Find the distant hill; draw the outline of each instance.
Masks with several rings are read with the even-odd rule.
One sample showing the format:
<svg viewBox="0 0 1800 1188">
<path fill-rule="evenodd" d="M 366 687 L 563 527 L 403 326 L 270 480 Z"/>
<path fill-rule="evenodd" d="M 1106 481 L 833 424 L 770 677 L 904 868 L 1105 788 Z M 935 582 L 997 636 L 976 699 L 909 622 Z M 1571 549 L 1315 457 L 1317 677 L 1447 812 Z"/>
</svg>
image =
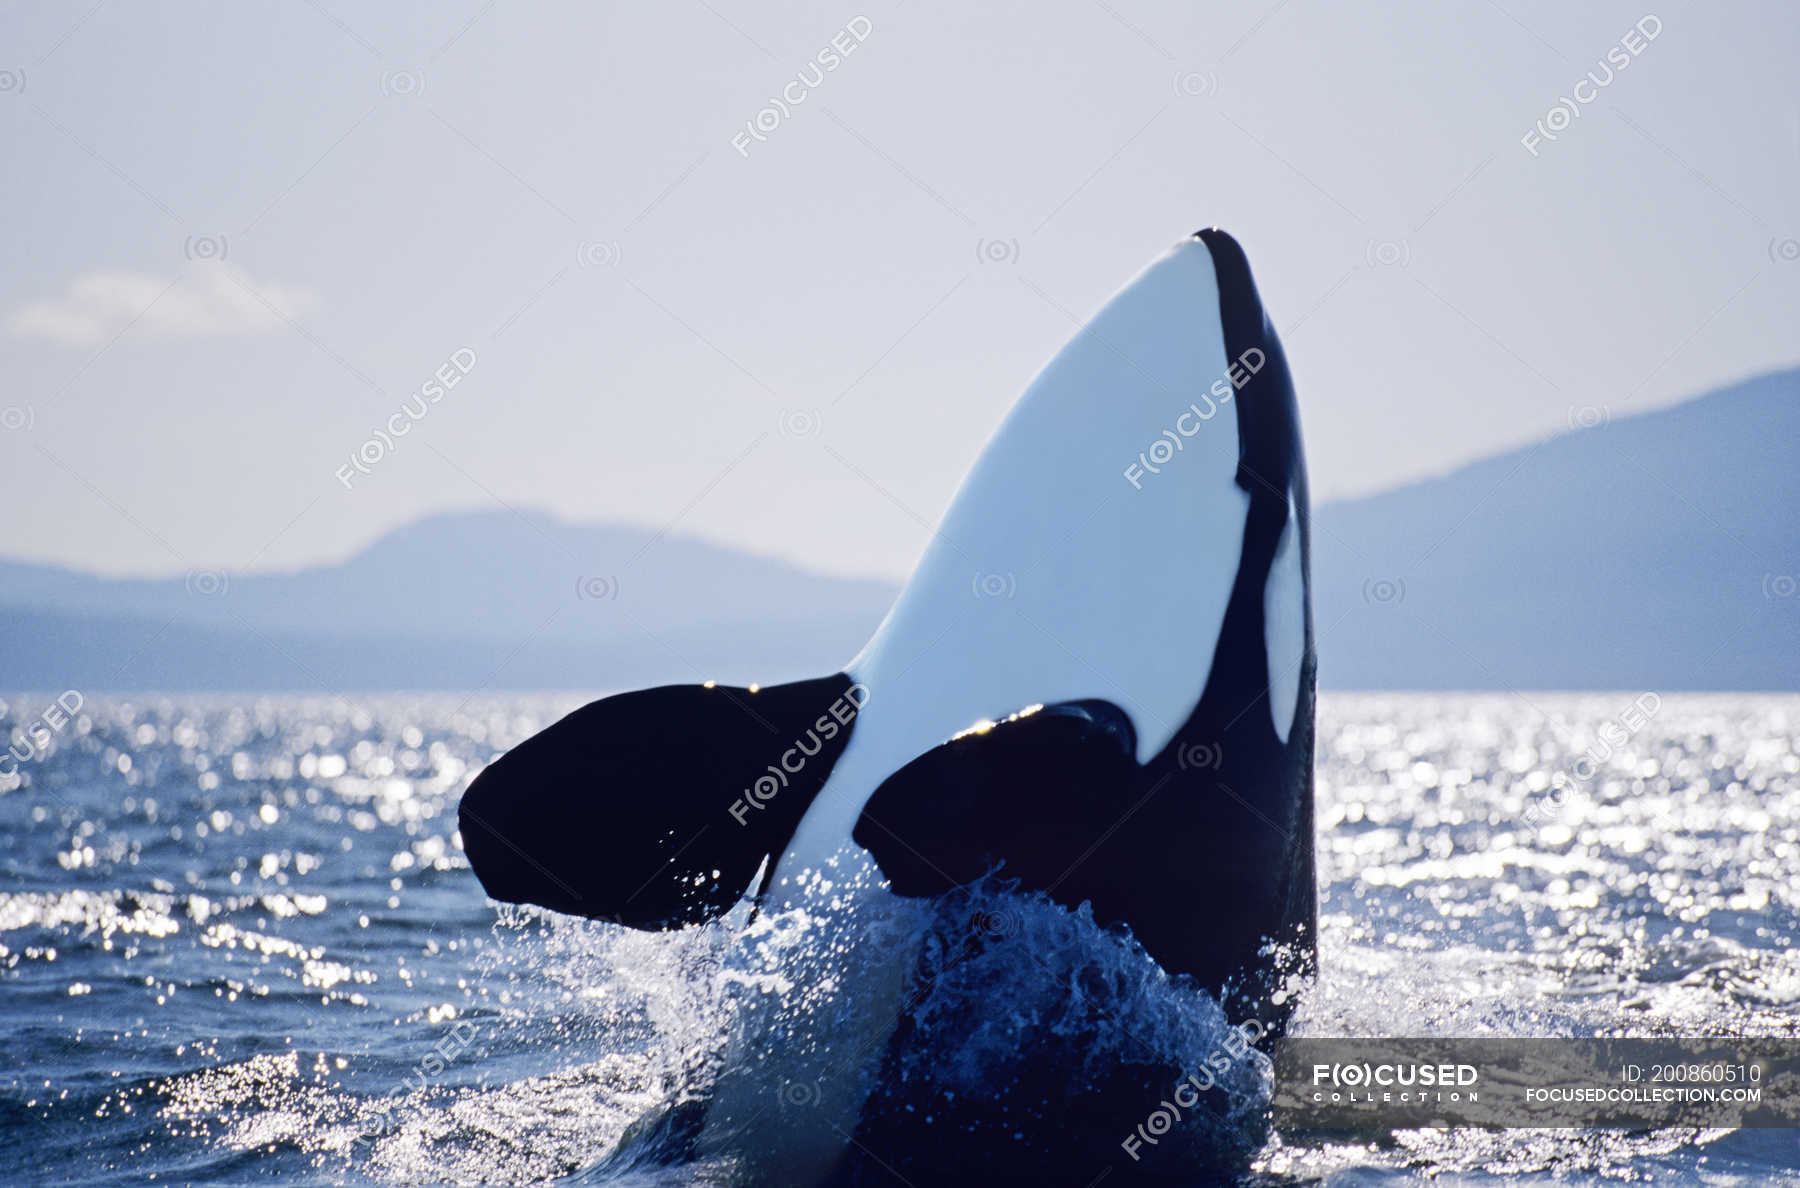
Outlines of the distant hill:
<svg viewBox="0 0 1800 1188">
<path fill-rule="evenodd" d="M 884 615 L 896 589 L 891 583 L 814 575 L 785 562 L 706 542 L 613 525 L 569 524 L 539 513 L 496 511 L 430 517 L 386 535 L 343 564 L 290 573 L 244 576 L 204 572 L 168 580 L 109 580 L 57 568 L 0 562 L 1 685 L 10 688 L 300 690 L 612 688 L 655 681 L 776 680 L 834 671 L 854 655 Z"/>
<path fill-rule="evenodd" d="M 1342 689 L 1800 689 L 1800 371 L 1758 377 L 1662 411 L 1610 420 L 1379 495 L 1317 508 L 1312 537 L 1321 686 Z M 848 660 L 878 624 L 897 589 L 887 581 L 832 578 L 718 544 L 615 525 L 572 525 L 541 514 L 500 511 L 432 517 L 390 533 L 341 565 L 255 576 L 200 574 L 169 580 L 111 580 L 51 567 L 0 561 L 0 687 L 164 690 L 609 689 L 665 681 L 772 681 L 825 673 Z"/>
<path fill-rule="evenodd" d="M 1315 609 L 1323 687 L 1439 689 L 1795 690 L 1800 681 L 1800 370 L 1755 378 L 1659 411 L 1632 417 L 1588 415 L 1597 424 L 1372 497 L 1328 505 L 1314 517 Z"/>
</svg>

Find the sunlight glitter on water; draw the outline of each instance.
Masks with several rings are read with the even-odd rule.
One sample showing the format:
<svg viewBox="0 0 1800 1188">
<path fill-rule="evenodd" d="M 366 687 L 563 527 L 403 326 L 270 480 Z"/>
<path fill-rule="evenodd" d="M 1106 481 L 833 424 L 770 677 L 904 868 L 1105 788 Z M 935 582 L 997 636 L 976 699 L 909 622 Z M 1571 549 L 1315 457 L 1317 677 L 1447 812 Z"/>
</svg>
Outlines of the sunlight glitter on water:
<svg viewBox="0 0 1800 1188">
<path fill-rule="evenodd" d="M 96 698 L 0 791 L 0 1011 L 11 1041 L 0 1052 L 0 1156 L 32 1178 L 201 1181 L 281 1174 L 360 1182 L 515 1182 L 594 1169 L 642 1113 L 697 1087 L 732 1009 L 728 955 L 746 921 L 659 937 L 489 905 L 461 859 L 454 805 L 467 780 L 496 754 L 578 704 L 574 698 L 373 697 L 365 699 Z M 1800 698 L 1668 695 L 1628 731 L 1636 691 L 1614 695 L 1334 696 L 1321 701 L 1318 766 L 1322 979 L 1304 995 L 1296 1026 L 1306 1034 L 1706 1034 L 1791 1036 L 1800 1031 L 1800 747 Z M 1800 1181 L 1792 1132 L 1728 1133 L 1414 1132 L 1382 1146 L 1291 1145 L 1278 1134 L 1257 1159 L 1258 1176 L 1307 1181 L 1568 1183 L 1639 1177 L 1740 1184 Z M 1104 936 L 1044 920 L 1060 970 L 1120 961 Z M 1052 999 L 1025 983 L 1003 1027 L 1030 1036 Z M 2 728 L 16 733 L 42 709 L 43 695 L 10 699 Z M 657 1182 L 687 1183 L 704 1169 L 677 1169 Z M 638 1184 L 648 1172 L 620 1172 L 601 1179 Z M 1169 1045 L 1200 1042 L 1170 1026 Z"/>
</svg>

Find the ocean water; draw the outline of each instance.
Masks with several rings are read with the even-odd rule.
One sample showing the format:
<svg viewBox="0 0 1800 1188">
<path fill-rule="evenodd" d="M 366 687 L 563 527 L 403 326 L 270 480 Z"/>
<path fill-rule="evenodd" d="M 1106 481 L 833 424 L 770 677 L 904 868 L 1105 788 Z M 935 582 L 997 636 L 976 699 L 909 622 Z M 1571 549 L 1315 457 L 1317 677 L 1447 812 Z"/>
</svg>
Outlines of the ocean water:
<svg viewBox="0 0 1800 1188">
<path fill-rule="evenodd" d="M 304 1180 L 323 1183 L 713 1183 L 729 1177 L 723 1164 L 655 1168 L 653 1136 L 620 1143 L 637 1118 L 704 1093 L 761 956 L 816 943 L 800 922 L 735 914 L 716 926 L 656 936 L 488 904 L 461 856 L 455 832 L 457 795 L 482 763 L 578 704 L 569 697 L 92 697 L 58 730 L 36 729 L 55 694 L 8 696 L 0 729 L 25 756 L 0 789 L 0 1180 L 107 1184 Z M 1800 1021 L 1800 697 L 1623 694 L 1327 697 L 1321 700 L 1318 767 L 1322 975 L 1304 991 L 1295 1026 L 1303 1035 L 1797 1035 Z M 1079 1058 L 1067 1062 L 1071 1095 L 1134 1093 L 1127 1070 L 1148 1052 L 1181 1067 L 1222 1037 L 1227 1022 L 1206 994 L 1157 976 L 1128 938 L 1048 905 L 995 896 L 961 904 L 988 943 L 917 1006 L 914 1060 L 975 1093 L 1057 1037 L 1080 1037 Z M 1378 1144 L 1312 1144 L 1226 1116 L 1169 1136 L 1162 1170 L 1247 1142 L 1239 1181 L 1255 1184 L 1800 1184 L 1800 1131 L 1413 1131 Z M 1240 1088 L 1253 1103 L 1261 1068 L 1246 1064 Z M 1147 1116 L 1169 1087 L 1141 1086 Z M 775 1108 L 809 1109 L 803 1086 Z"/>
</svg>

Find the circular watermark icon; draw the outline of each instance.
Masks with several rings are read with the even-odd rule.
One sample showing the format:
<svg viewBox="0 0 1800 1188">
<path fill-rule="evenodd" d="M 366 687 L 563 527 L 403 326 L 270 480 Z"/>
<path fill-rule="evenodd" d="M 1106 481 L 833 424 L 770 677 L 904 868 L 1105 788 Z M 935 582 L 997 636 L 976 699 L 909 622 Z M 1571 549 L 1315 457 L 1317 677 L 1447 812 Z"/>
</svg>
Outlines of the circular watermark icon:
<svg viewBox="0 0 1800 1188">
<path fill-rule="evenodd" d="M 578 243 L 577 260 L 580 266 L 590 268 L 614 267 L 620 263 L 622 256 L 620 245 L 615 241 L 594 241 Z"/>
<path fill-rule="evenodd" d="M 1371 267 L 1406 267 L 1410 262 L 1410 242 L 1403 238 L 1398 240 L 1387 240 L 1369 239 L 1365 246 L 1365 260 Z"/>
<path fill-rule="evenodd" d="M 1009 904 L 989 906 L 975 912 L 971 919 L 972 930 L 987 939 L 996 940 L 1017 936 L 1023 931 L 1023 917 L 1017 906 Z"/>
<path fill-rule="evenodd" d="M 1212 97 L 1218 94 L 1219 85 L 1216 73 L 1210 70 L 1179 71 L 1174 75 L 1173 84 L 1174 93 L 1180 98 Z"/>
<path fill-rule="evenodd" d="M 619 593 L 619 581 L 613 576 L 585 576 L 577 579 L 576 586 L 576 593 L 578 600 L 617 600 Z"/>
<path fill-rule="evenodd" d="M 184 241 L 184 254 L 188 260 L 203 262 L 220 261 L 228 259 L 229 249 L 228 238 L 223 235 L 188 236 Z"/>
<path fill-rule="evenodd" d="M 977 573 L 972 582 L 972 592 L 976 598 L 1011 599 L 1016 594 L 1017 584 L 1015 575 L 1011 573 Z"/>
<path fill-rule="evenodd" d="M 1019 240 L 1014 239 L 979 239 L 976 244 L 976 254 L 979 262 L 985 264 L 1000 264 L 1015 263 L 1019 260 L 1020 250 Z"/>
<path fill-rule="evenodd" d="M 1205 770 L 1216 771 L 1221 769 L 1223 760 L 1223 747 L 1217 743 L 1189 743 L 1180 747 L 1177 753 L 1178 768 L 1185 771 Z"/>
<path fill-rule="evenodd" d="M 779 430 L 782 435 L 792 438 L 806 438 L 816 436 L 821 430 L 821 416 L 817 410 L 807 409 L 790 409 L 782 411 L 778 423 Z"/>
<path fill-rule="evenodd" d="M 785 1082 L 777 1093 L 782 1107 L 810 1108 L 818 1105 L 822 1098 L 822 1092 L 818 1083 L 806 1082 Z"/>
<path fill-rule="evenodd" d="M 1406 594 L 1406 586 L 1404 580 L 1399 578 L 1379 578 L 1366 580 L 1363 584 L 1362 591 L 1365 602 L 1374 605 L 1391 605 L 1404 601 Z"/>
<path fill-rule="evenodd" d="M 406 97 L 422 93 L 425 83 L 423 72 L 418 70 L 406 69 L 383 72 L 380 77 L 380 90 L 383 95 L 394 97 Z"/>
<path fill-rule="evenodd" d="M 1587 405 L 1585 406 L 1572 406 L 1568 411 L 1567 417 L 1569 428 L 1574 431 L 1578 431 L 1603 427 L 1610 423 L 1610 407 L 1605 405 Z"/>
<path fill-rule="evenodd" d="M 201 597 L 221 597 L 229 592 L 229 576 L 225 571 L 205 569 L 190 570 L 186 576 L 185 586 L 189 594 Z"/>
</svg>

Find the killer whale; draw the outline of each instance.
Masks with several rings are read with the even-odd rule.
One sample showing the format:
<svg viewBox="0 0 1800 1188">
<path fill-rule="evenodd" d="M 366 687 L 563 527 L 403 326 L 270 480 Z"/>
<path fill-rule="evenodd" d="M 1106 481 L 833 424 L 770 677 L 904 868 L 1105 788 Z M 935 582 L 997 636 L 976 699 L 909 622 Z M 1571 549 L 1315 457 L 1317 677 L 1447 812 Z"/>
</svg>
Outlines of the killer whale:
<svg viewBox="0 0 1800 1188">
<path fill-rule="evenodd" d="M 1160 967 L 1214 991 L 1233 1018 L 1255 1018 L 1277 1035 L 1292 1007 L 1292 977 L 1311 971 L 1316 920 L 1312 841 L 1314 657 L 1307 483 L 1292 376 L 1240 245 L 1212 228 L 1179 243 L 1126 285 L 1035 379 L 983 451 L 904 590 L 869 644 L 837 675 L 770 687 L 671 686 L 608 697 L 573 713 L 488 766 L 465 792 L 459 816 L 466 855 L 490 896 L 655 930 L 714 920 L 750 892 L 767 911 L 798 909 L 826 928 L 883 899 L 941 896 L 996 871 L 1017 887 L 1128 928 Z M 830 966 L 825 997 L 855 1010 L 833 1015 L 834 1033 L 799 1037 L 784 1016 L 779 1051 L 746 1054 L 710 1106 L 700 1145 L 758 1131 L 767 1176 L 795 1183 L 828 1181 L 847 1144 L 882 1133 L 862 1116 L 869 1077 L 902 1012 L 916 954 L 866 944 Z M 769 1112 L 770 1099 L 796 1083 L 811 1086 L 811 1109 Z"/>
</svg>

